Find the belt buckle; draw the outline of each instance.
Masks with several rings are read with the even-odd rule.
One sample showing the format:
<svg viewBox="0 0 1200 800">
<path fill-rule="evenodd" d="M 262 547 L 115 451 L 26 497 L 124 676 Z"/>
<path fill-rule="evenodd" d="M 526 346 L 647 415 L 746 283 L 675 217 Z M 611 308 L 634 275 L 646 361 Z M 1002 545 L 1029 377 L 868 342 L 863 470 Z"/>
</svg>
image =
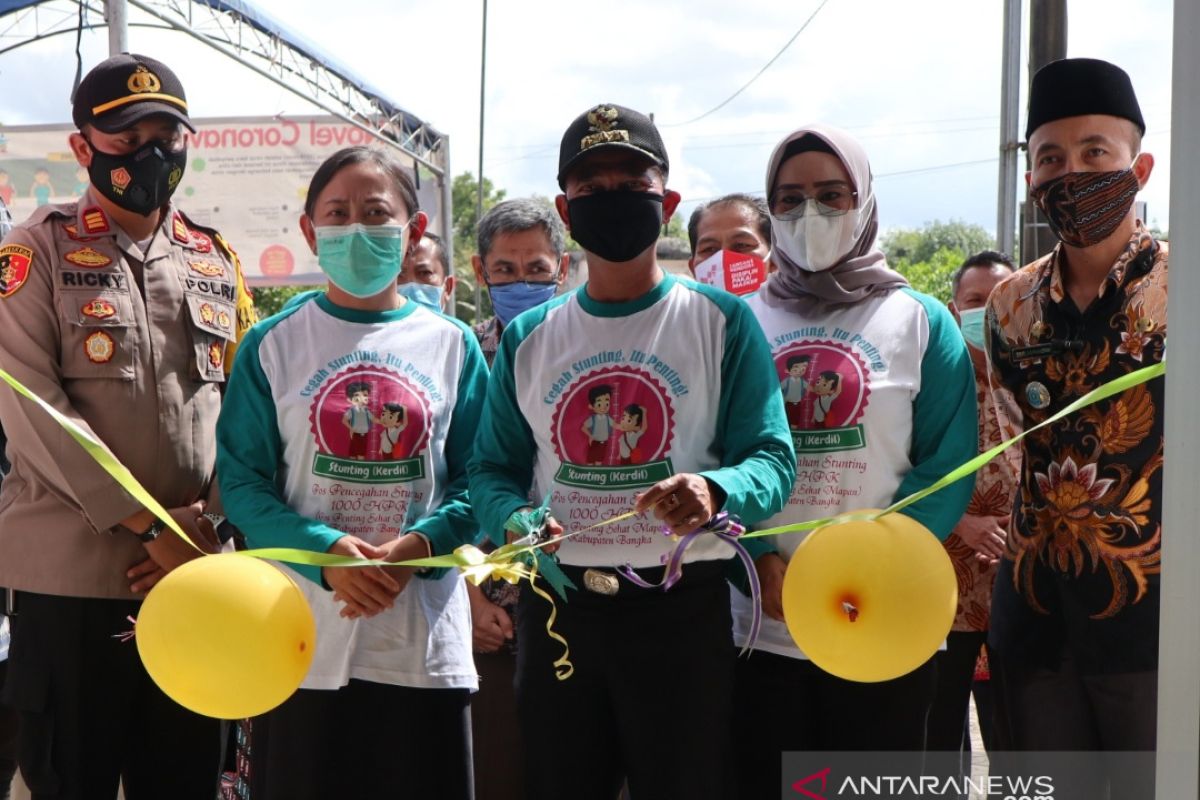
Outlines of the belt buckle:
<svg viewBox="0 0 1200 800">
<path fill-rule="evenodd" d="M 617 595 L 619 588 L 619 579 L 617 575 L 599 570 L 590 568 L 584 571 L 583 579 L 585 587 L 588 591 L 599 594 L 609 596 Z"/>
</svg>

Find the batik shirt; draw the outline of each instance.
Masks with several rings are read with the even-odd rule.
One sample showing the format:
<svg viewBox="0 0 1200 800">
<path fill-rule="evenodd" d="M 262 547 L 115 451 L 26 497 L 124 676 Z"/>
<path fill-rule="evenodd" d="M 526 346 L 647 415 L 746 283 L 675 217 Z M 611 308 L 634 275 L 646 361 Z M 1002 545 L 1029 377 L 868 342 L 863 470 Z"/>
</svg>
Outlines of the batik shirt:
<svg viewBox="0 0 1200 800">
<path fill-rule="evenodd" d="M 962 526 L 970 517 L 1006 517 L 1010 515 L 1020 468 L 1020 450 L 1013 446 L 976 472 L 974 489 L 963 519 L 944 543 L 953 563 L 958 585 L 958 605 L 952 631 L 982 632 L 988 630 L 991 600 L 997 565 L 983 562 L 976 557 L 976 551 L 958 536 Z M 992 408 L 993 397 L 990 391 L 986 365 L 973 361 L 979 413 L 979 452 L 989 450 L 1017 433 L 1011 419 L 1019 413 L 1010 407 Z"/>
<path fill-rule="evenodd" d="M 1152 381 L 1100 402 L 1026 438 L 1022 444 L 1023 467 L 1006 557 L 1001 562 L 993 603 L 990 640 L 1001 655 L 1055 664 L 1065 648 L 1084 673 L 1143 671 L 1157 666 L 1163 448 L 1163 380 Z M 1064 289 L 1061 246 L 999 285 L 989 299 L 986 323 L 995 390 L 1012 393 L 1028 429 L 1096 387 L 1164 359 L 1167 322 L 1167 245 L 1154 240 L 1140 225 L 1101 286 L 1099 297 L 1081 312 Z"/>
</svg>

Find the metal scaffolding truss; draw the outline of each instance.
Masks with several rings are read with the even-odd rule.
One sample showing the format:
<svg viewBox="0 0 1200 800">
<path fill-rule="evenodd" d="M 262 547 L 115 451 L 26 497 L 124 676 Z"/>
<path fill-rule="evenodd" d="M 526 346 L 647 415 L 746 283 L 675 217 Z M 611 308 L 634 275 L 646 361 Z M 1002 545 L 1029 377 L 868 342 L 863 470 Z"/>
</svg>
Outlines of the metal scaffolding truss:
<svg viewBox="0 0 1200 800">
<path fill-rule="evenodd" d="M 303 42 L 247 2 L 214 0 L 128 0 L 128 4 L 151 18 L 149 22 L 131 19 L 130 26 L 172 29 L 190 35 L 265 78 L 285 88 L 322 109 L 399 148 L 440 177 L 445 176 L 449 158 L 447 138 L 415 116 L 398 107 L 365 82 L 324 57 L 314 47 Z M 49 37 L 106 25 L 104 5 L 94 0 L 46 0 L 28 3 L 0 3 L 0 11 L 9 10 L 0 19 L 0 54 Z"/>
</svg>

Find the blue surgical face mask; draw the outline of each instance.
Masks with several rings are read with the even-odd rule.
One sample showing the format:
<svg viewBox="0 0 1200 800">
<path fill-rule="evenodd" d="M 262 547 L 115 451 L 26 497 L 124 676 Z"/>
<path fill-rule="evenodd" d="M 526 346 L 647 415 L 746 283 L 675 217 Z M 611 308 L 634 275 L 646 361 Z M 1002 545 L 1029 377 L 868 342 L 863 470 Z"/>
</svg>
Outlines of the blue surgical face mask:
<svg viewBox="0 0 1200 800">
<path fill-rule="evenodd" d="M 983 350 L 985 345 L 984 336 L 984 323 L 985 307 L 975 308 L 976 309 L 963 310 L 959 312 L 960 320 L 960 326 L 964 338 L 969 345 L 979 350 Z"/>
<path fill-rule="evenodd" d="M 409 300 L 437 311 L 442 312 L 442 287 L 412 281 L 398 285 L 398 293 Z"/>
<path fill-rule="evenodd" d="M 408 238 L 408 225 L 364 225 L 357 223 L 348 225 L 315 227 L 319 264 L 331 282 L 347 294 L 360 299 L 369 298 L 387 289 L 399 274 Z"/>
<path fill-rule="evenodd" d="M 558 285 L 553 278 L 548 282 L 530 282 L 520 281 L 508 283 L 488 285 L 489 295 L 497 317 L 503 325 L 508 325 L 511 320 L 524 311 L 538 306 L 550 300 L 556 293 Z"/>
</svg>

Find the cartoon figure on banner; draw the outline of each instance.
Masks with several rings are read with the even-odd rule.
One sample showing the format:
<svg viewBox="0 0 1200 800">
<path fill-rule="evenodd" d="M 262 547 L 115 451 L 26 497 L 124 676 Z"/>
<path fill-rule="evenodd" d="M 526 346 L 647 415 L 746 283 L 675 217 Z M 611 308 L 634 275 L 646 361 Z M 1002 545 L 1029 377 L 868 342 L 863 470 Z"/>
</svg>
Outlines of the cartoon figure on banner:
<svg viewBox="0 0 1200 800">
<path fill-rule="evenodd" d="M 402 404 L 389 402 L 383 405 L 383 409 L 376 421 L 383 429 L 380 440 L 380 454 L 381 460 L 397 459 L 402 457 L 398 442 L 408 423 L 407 411 Z"/>
<path fill-rule="evenodd" d="M 834 427 L 834 417 L 830 414 L 833 404 L 840 395 L 842 390 L 842 377 L 837 371 L 823 371 L 816 380 L 810 386 L 810 390 L 816 395 L 813 405 L 813 421 L 817 427 L 830 428 Z"/>
<path fill-rule="evenodd" d="M 616 425 L 617 430 L 621 432 L 619 439 L 619 461 L 621 465 L 643 464 L 644 457 L 638 442 L 647 429 L 645 409 L 638 404 L 629 404 L 624 407 L 620 420 Z"/>
<path fill-rule="evenodd" d="M 367 436 L 374 418 L 368 407 L 370 396 L 370 384 L 365 382 L 357 382 L 346 386 L 346 395 L 350 404 L 343 416 L 342 421 L 350 434 L 347 457 L 362 460 L 366 458 L 367 448 Z"/>
<path fill-rule="evenodd" d="M 55 193 L 54 188 L 50 180 L 50 174 L 48 170 L 44 168 L 38 168 L 34 174 L 34 179 L 30 189 L 30 195 L 35 198 L 38 207 L 48 204 L 51 198 Z"/>
<path fill-rule="evenodd" d="M 864 359 L 851 347 L 837 342 L 805 340 L 787 346 L 774 354 L 789 427 L 794 431 L 837 430 L 856 429 L 866 409 L 870 388 L 870 374 Z M 862 447 L 862 439 L 855 431 L 844 440 L 848 446 Z M 847 449 L 822 439 L 821 449 Z"/>
<path fill-rule="evenodd" d="M 591 412 L 580 428 L 587 440 L 587 452 L 586 463 L 590 465 L 601 465 L 606 463 L 609 453 L 609 445 L 613 428 L 613 421 L 609 414 L 612 403 L 612 387 L 604 384 L 589 389 L 587 407 Z"/>
<path fill-rule="evenodd" d="M 0 198 L 6 206 L 11 206 L 15 195 L 15 190 L 11 183 L 11 179 L 9 173 L 4 170 L 0 170 Z"/>
<path fill-rule="evenodd" d="M 86 168 L 78 168 L 75 173 L 75 184 L 72 190 L 72 196 L 78 198 L 82 196 L 89 186 L 90 180 L 88 172 Z"/>
<path fill-rule="evenodd" d="M 563 392 L 554 412 L 552 436 L 556 452 L 565 464 L 612 468 L 666 461 L 673 432 L 673 413 L 668 390 L 649 373 L 634 366 L 599 369 L 579 377 Z"/>
<path fill-rule="evenodd" d="M 802 403 L 805 397 L 807 386 L 805 379 L 812 356 L 805 354 L 789 356 L 786 361 L 786 376 L 781 380 L 780 385 L 783 396 L 788 423 L 790 428 L 795 429 L 803 428 Z"/>
<path fill-rule="evenodd" d="M 392 370 L 378 366 L 358 365 L 325 380 L 315 392 L 310 414 L 311 423 L 325 469 L 335 474 L 351 476 L 362 472 L 362 468 L 336 469 L 336 463 L 379 462 L 396 462 L 419 458 L 429 444 L 430 401 L 424 390 Z"/>
</svg>

